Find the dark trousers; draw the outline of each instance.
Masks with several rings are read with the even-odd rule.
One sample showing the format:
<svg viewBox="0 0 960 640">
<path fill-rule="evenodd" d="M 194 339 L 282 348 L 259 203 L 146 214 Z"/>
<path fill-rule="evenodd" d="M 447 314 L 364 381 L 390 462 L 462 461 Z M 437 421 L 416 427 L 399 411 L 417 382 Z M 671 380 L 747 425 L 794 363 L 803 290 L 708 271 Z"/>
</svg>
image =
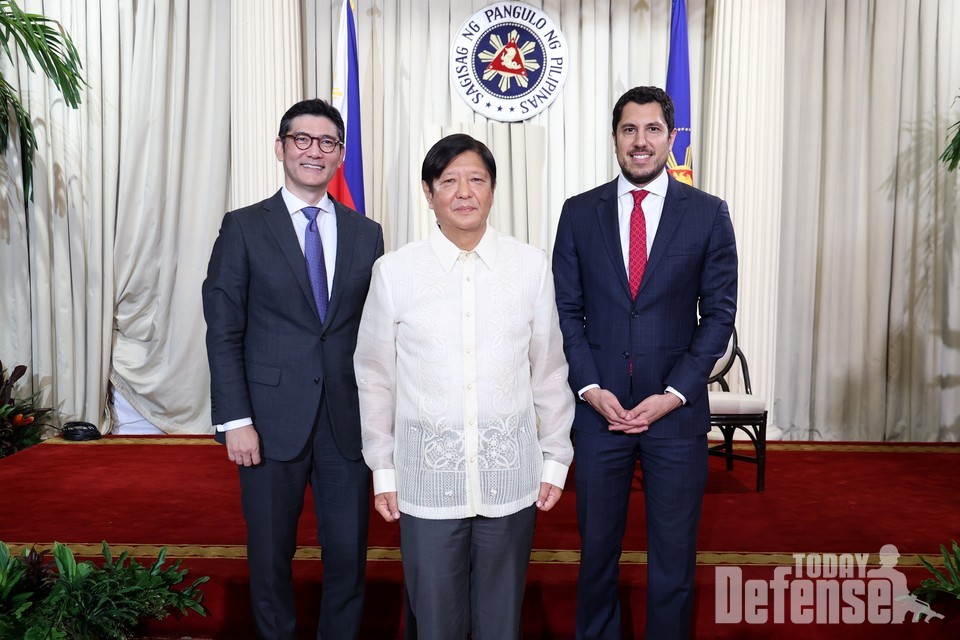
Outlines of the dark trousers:
<svg viewBox="0 0 960 640">
<path fill-rule="evenodd" d="M 581 557 L 577 591 L 576 636 L 579 640 L 619 640 L 621 636 L 621 613 L 618 593 L 619 563 L 626 526 L 629 498 L 637 460 L 641 466 L 645 494 L 648 549 L 648 585 L 646 609 L 646 638 L 653 640 L 689 639 L 693 602 L 697 536 L 708 465 L 706 436 L 670 439 L 654 438 L 645 433 L 637 435 L 574 432 L 576 497 L 581 547 Z"/>
<path fill-rule="evenodd" d="M 405 638 L 421 640 L 462 640 L 472 633 L 472 640 L 509 640 L 519 638 L 522 600 L 532 544 L 537 509 L 531 506 L 515 514 L 498 518 L 477 517 L 447 520 L 429 520 L 401 514 L 401 551 L 408 608 L 405 623 Z"/>
<path fill-rule="evenodd" d="M 253 613 L 258 637 L 270 640 L 295 639 L 296 629 L 292 569 L 299 516 L 302 511 L 307 483 L 311 485 L 318 527 L 318 541 L 322 549 L 323 579 L 317 639 L 330 640 L 358 638 L 363 608 L 367 538 L 369 522 L 369 470 L 363 461 L 346 460 L 336 448 L 325 406 L 321 404 L 320 417 L 304 450 L 291 461 L 265 460 L 257 467 L 240 467 L 241 495 L 244 515 L 247 525 L 247 545 Z"/>
</svg>

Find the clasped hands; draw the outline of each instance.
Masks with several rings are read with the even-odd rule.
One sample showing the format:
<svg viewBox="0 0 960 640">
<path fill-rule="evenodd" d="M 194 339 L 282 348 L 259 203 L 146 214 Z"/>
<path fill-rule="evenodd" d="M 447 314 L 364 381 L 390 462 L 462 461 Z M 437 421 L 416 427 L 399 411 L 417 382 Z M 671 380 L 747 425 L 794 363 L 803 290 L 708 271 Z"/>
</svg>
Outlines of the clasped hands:
<svg viewBox="0 0 960 640">
<path fill-rule="evenodd" d="M 674 394 L 667 392 L 650 396 L 645 399 L 632 409 L 628 410 L 624 409 L 614 394 L 602 388 L 594 387 L 583 393 L 583 397 L 608 423 L 609 430 L 632 434 L 641 433 L 649 429 L 651 425 L 666 414 L 680 406 L 681 402 L 680 398 Z"/>
</svg>

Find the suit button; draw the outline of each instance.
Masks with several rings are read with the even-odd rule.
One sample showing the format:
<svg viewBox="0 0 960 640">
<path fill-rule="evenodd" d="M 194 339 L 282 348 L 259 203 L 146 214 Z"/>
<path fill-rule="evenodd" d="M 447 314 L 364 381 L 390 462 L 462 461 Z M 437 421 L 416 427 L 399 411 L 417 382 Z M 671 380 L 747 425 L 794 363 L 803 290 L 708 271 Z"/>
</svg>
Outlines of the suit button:
<svg viewBox="0 0 960 640">
<path fill-rule="evenodd" d="M 320 340 L 321 342 L 325 342 L 326 338 L 325 334 L 323 335 L 321 335 Z"/>
<path fill-rule="evenodd" d="M 315 384 L 319 384 L 320 380 L 320 378 L 319 377 L 315 377 L 313 380 L 314 385 Z"/>
<path fill-rule="evenodd" d="M 635 311 L 632 311 L 631 314 L 631 318 L 635 319 L 639 317 L 639 313 Z"/>
<path fill-rule="evenodd" d="M 621 354 L 621 355 L 623 359 L 627 359 L 630 357 L 630 353 L 626 351 Z"/>
</svg>

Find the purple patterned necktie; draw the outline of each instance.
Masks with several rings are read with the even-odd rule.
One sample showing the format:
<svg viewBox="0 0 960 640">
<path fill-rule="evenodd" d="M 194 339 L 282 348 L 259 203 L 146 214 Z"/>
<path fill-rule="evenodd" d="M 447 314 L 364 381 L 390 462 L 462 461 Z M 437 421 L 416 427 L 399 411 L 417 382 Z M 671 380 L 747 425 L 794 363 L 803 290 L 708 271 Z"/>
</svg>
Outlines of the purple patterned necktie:
<svg viewBox="0 0 960 640">
<path fill-rule="evenodd" d="M 317 309 L 321 322 L 324 322 L 328 306 L 328 287 L 323 248 L 317 222 L 317 217 L 320 211 L 319 207 L 305 207 L 301 210 L 309 221 L 306 229 L 304 247 L 307 270 Z"/>
</svg>

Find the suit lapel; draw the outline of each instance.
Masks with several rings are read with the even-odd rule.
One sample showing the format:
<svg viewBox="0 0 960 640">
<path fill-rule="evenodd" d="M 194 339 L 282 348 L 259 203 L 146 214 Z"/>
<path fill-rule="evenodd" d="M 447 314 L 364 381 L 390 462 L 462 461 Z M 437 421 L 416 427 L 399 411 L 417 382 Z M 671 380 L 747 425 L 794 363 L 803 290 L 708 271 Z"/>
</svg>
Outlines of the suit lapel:
<svg viewBox="0 0 960 640">
<path fill-rule="evenodd" d="M 617 196 L 617 180 L 615 179 L 605 187 L 601 193 L 599 202 L 597 206 L 597 214 L 601 235 L 614 271 L 619 279 L 626 295 L 630 295 L 629 283 L 626 268 L 624 264 L 619 227 L 619 218 Z"/>
<path fill-rule="evenodd" d="M 660 220 L 638 293 L 638 298 L 649 281 L 666 252 L 667 247 L 670 243 L 680 225 L 684 212 L 685 193 L 676 180 L 671 177 L 668 182 L 668 187 Z"/>
<path fill-rule="evenodd" d="M 297 282 L 319 322 L 319 316 L 307 272 L 304 255 L 281 193 L 278 191 L 276 195 L 264 202 L 263 206 L 265 210 L 264 217 L 267 226 L 273 235 L 290 267 Z"/>
<path fill-rule="evenodd" d="M 330 301 L 327 312 L 326 323 L 329 323 L 338 310 L 352 267 L 353 257 L 356 253 L 355 246 L 357 235 L 357 222 L 346 207 L 333 200 L 337 222 L 337 251 L 335 271 Z"/>
</svg>

